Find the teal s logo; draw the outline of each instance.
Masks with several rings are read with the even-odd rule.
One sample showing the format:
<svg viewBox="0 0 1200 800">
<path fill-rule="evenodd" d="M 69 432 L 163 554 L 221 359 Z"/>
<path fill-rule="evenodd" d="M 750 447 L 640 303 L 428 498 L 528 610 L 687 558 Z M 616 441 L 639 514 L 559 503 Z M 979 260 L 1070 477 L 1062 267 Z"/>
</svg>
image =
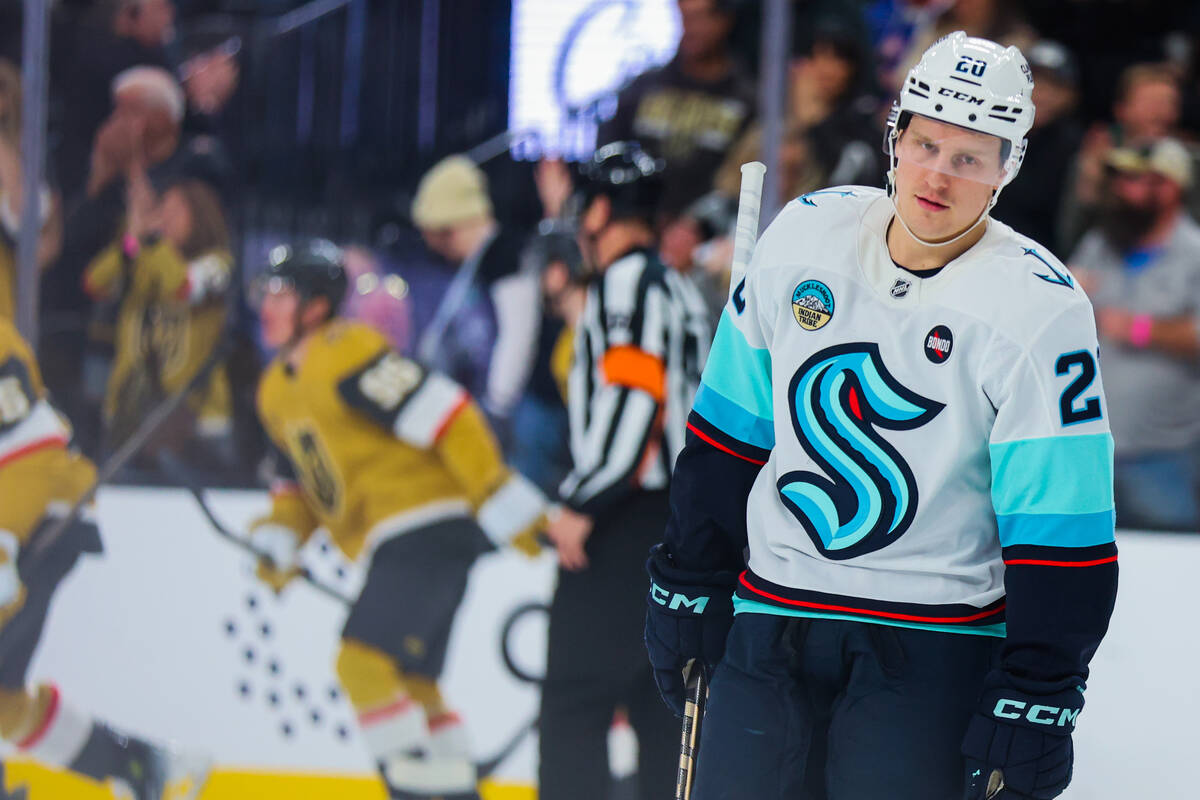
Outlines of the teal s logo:
<svg viewBox="0 0 1200 800">
<path fill-rule="evenodd" d="M 793 426 L 801 446 L 831 479 L 811 471 L 794 471 L 781 476 L 776 485 L 783 503 L 800 522 L 820 552 L 830 559 L 848 559 L 889 546 L 910 527 L 918 505 L 918 489 L 911 469 L 903 457 L 876 429 L 909 430 L 924 426 L 941 412 L 945 405 L 921 396 L 899 383 L 884 366 L 876 343 L 849 343 L 827 348 L 810 357 L 796 372 L 790 384 L 788 397 Z"/>
</svg>

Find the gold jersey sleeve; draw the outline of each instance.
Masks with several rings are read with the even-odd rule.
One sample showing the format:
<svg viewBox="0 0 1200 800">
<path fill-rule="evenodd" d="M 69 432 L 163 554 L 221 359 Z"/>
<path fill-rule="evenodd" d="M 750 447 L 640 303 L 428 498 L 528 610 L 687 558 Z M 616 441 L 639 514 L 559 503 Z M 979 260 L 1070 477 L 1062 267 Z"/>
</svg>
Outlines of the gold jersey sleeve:
<svg viewBox="0 0 1200 800">
<path fill-rule="evenodd" d="M 69 450 L 70 428 L 46 400 L 40 372 L 31 349 L 8 320 L 0 319 L 0 499 L 0 528 L 14 533 L 20 541 L 26 542 L 53 502 L 70 506 L 86 493 L 95 479 L 95 468 L 87 459 Z"/>
<path fill-rule="evenodd" d="M 346 555 L 352 559 L 379 539 L 447 517 L 481 513 L 502 488 L 511 484 L 513 475 L 506 466 L 482 412 L 458 384 L 392 351 L 382 334 L 361 323 L 335 319 L 313 335 L 295 368 L 278 359 L 266 369 L 258 395 L 259 413 L 270 438 L 287 459 L 314 523 L 325 526 Z M 272 521 L 298 518 L 292 494 L 278 494 Z"/>
</svg>

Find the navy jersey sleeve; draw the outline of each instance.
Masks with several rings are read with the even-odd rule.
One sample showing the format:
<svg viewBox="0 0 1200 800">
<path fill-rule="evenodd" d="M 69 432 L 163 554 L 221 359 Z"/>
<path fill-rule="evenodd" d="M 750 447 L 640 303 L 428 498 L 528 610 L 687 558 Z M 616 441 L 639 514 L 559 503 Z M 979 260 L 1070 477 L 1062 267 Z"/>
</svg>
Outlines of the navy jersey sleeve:
<svg viewBox="0 0 1200 800">
<path fill-rule="evenodd" d="M 774 446 L 771 355 L 749 279 L 737 287 L 722 315 L 688 422 L 686 444 L 677 461 L 671 487 L 671 513 L 665 537 L 666 548 L 680 568 L 697 571 L 742 570 L 747 543 L 746 504 L 751 487 Z"/>
<path fill-rule="evenodd" d="M 1090 305 L 1077 303 L 1046 324 L 1022 352 L 996 392 L 997 414 L 990 442 L 992 498 L 1005 565 L 1007 637 L 1001 666 L 1011 677 L 1036 682 L 1052 690 L 1086 680 L 1089 662 L 1105 632 L 1116 599 L 1117 555 L 1114 533 L 1113 476 L 1113 444 L 1106 417 L 1106 405 L 1098 371 L 1097 340 Z"/>
</svg>

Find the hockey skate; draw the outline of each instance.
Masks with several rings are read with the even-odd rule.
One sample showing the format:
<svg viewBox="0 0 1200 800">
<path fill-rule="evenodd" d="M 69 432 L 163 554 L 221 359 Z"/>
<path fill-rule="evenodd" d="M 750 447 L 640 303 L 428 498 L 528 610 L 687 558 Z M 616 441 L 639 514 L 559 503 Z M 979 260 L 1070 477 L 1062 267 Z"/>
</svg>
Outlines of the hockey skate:
<svg viewBox="0 0 1200 800">
<path fill-rule="evenodd" d="M 196 800 L 208 779 L 211 769 L 211 759 L 181 753 L 167 747 L 147 745 L 138 749 L 140 753 L 132 753 L 123 776 L 109 778 L 114 794 L 120 800 Z"/>
<path fill-rule="evenodd" d="M 380 764 L 380 769 L 389 792 L 389 797 L 395 800 L 480 800 L 476 788 L 476 772 L 474 764 L 465 758 L 419 754 L 394 757 Z"/>
</svg>

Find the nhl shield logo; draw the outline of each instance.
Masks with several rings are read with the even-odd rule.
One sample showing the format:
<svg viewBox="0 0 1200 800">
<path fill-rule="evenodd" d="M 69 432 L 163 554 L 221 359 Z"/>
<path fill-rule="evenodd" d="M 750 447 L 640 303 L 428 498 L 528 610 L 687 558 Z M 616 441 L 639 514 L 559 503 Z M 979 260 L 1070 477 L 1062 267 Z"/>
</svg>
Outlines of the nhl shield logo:
<svg viewBox="0 0 1200 800">
<path fill-rule="evenodd" d="M 806 330 L 815 331 L 825 326 L 831 319 L 834 313 L 834 295 L 824 283 L 814 280 L 808 280 L 799 284 L 793 292 L 792 303 L 794 316 L 799 325 Z"/>
<path fill-rule="evenodd" d="M 891 297 L 899 299 L 906 296 L 912 284 L 911 281 L 903 278 L 897 278 L 890 290 Z"/>
</svg>

